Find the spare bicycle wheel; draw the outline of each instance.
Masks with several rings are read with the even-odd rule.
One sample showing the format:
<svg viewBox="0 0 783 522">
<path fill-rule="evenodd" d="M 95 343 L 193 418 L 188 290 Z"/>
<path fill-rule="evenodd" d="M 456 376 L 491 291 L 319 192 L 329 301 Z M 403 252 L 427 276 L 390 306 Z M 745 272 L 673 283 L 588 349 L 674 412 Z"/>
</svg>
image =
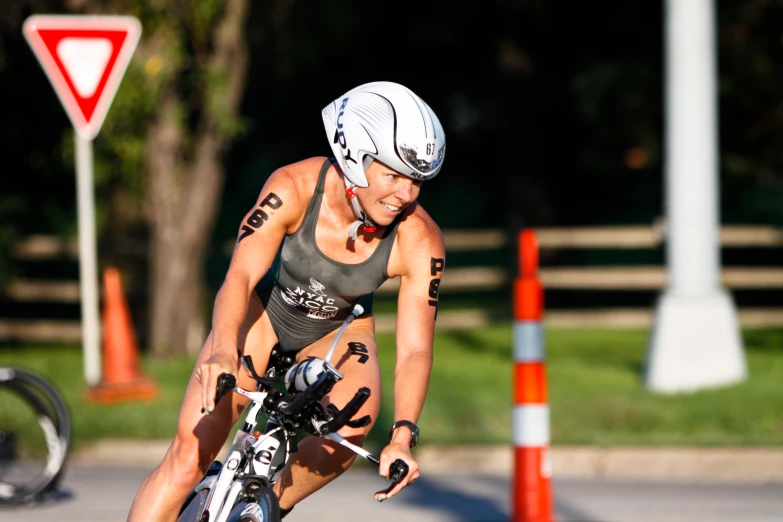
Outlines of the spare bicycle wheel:
<svg viewBox="0 0 783 522">
<path fill-rule="evenodd" d="M 0 368 L 0 504 L 19 503 L 35 503 L 44 499 L 47 494 L 56 488 L 64 473 L 64 465 L 70 441 L 70 423 L 66 407 L 56 390 L 42 378 L 27 371 L 11 368 Z"/>
</svg>

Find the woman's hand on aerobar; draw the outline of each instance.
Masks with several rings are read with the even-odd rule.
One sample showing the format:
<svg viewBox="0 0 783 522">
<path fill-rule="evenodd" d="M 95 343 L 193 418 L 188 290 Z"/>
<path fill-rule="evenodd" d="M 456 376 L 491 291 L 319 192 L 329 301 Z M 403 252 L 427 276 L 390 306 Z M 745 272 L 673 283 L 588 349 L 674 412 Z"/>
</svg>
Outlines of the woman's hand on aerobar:
<svg viewBox="0 0 783 522">
<path fill-rule="evenodd" d="M 196 377 L 201 384 L 202 398 L 202 411 L 207 415 L 213 412 L 215 408 L 215 399 L 218 380 L 219 376 L 224 373 L 236 376 L 238 369 L 238 361 L 235 357 L 233 358 L 225 352 L 218 352 L 212 354 L 205 362 L 197 367 L 196 372 Z"/>
<path fill-rule="evenodd" d="M 389 479 L 389 473 L 390 465 L 398 459 L 402 460 L 408 465 L 409 471 L 402 481 L 385 495 L 379 492 L 375 494 L 374 499 L 378 501 L 383 501 L 388 499 L 400 492 L 404 488 L 415 481 L 420 476 L 418 464 L 412 455 L 409 444 L 393 441 L 385 447 L 380 456 L 379 474 L 385 478 Z"/>
</svg>

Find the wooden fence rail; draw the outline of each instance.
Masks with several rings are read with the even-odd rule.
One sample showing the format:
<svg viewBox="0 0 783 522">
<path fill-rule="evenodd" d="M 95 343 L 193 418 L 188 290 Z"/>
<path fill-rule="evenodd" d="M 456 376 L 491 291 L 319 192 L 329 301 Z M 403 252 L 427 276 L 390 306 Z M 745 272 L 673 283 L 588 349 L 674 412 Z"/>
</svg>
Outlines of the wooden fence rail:
<svg viewBox="0 0 783 522">
<path fill-rule="evenodd" d="M 552 227 L 535 229 L 541 249 L 590 248 L 635 249 L 656 248 L 662 245 L 665 239 L 665 226 L 618 226 L 616 227 L 580 227 L 562 228 Z M 53 236 L 33 235 L 15 244 L 11 251 L 12 256 L 18 259 L 35 260 L 40 259 L 69 258 L 74 259 L 78 257 L 78 246 L 76 241 Z M 783 247 L 783 227 L 725 225 L 720 230 L 719 237 L 721 246 L 730 248 L 745 247 Z M 461 229 L 443 231 L 447 249 L 452 252 L 463 251 L 496 250 L 508 245 L 508 232 L 498 229 Z M 230 254 L 235 243 L 230 241 L 224 245 L 222 250 Z"/>
<path fill-rule="evenodd" d="M 667 284 L 666 268 L 661 266 L 632 266 L 544 267 L 539 272 L 545 289 L 581 290 L 662 290 Z M 541 228 L 536 230 L 540 249 L 648 249 L 661 247 L 665 239 L 665 226 L 625 226 L 618 227 Z M 7 301 L 77 303 L 80 298 L 78 280 L 34 280 L 16 279 L 0 285 L 0 291 Z M 474 266 L 447 270 L 440 287 L 442 293 L 494 291 L 508 287 L 511 275 L 505 268 Z M 0 339 L 61 340 L 72 341 L 81 334 L 78 322 L 38 320 L 0 320 Z M 547 322 L 559 326 L 582 324 L 613 326 L 650 324 L 650 311 L 615 309 L 603 311 L 587 310 L 547 311 Z M 51 236 L 31 236 L 13 246 L 11 256 L 22 261 L 79 258 L 77 241 Z M 728 225 L 721 228 L 719 236 L 721 246 L 727 248 L 783 248 L 783 228 L 766 226 L 746 226 Z M 749 267 L 727 266 L 722 269 L 721 282 L 728 289 L 783 289 L 783 266 Z M 509 246 L 508 232 L 498 229 L 444 230 L 447 252 L 500 250 Z M 783 325 L 783 310 L 740 310 L 740 320 L 749 325 Z M 461 316 L 453 320 L 454 326 L 471 324 L 488 320 L 485 312 L 475 311 L 472 320 Z M 390 294 L 396 292 L 399 286 L 399 279 L 391 279 L 379 288 L 378 294 Z M 221 249 L 230 256 L 234 242 L 227 242 Z M 136 256 L 147 254 L 140 248 L 128 249 Z M 438 324 L 448 326 L 452 321 L 444 316 Z M 379 330 L 389 321 L 378 320 Z"/>
</svg>

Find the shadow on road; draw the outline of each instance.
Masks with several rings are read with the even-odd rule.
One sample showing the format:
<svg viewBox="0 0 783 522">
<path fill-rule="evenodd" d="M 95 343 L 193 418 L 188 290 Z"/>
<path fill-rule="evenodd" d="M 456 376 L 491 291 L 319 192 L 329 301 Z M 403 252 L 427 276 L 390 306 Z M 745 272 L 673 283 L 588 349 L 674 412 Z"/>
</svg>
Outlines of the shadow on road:
<svg viewBox="0 0 783 522">
<path fill-rule="evenodd" d="M 410 488 L 399 498 L 409 504 L 434 511 L 449 513 L 454 521 L 465 522 L 508 522 L 508 515 L 503 504 L 496 499 L 481 493 L 470 493 L 464 490 L 469 490 L 474 479 L 464 476 L 465 486 L 457 488 L 445 484 L 441 481 L 435 482 L 423 478 L 417 481 L 414 487 Z M 507 484 L 502 479 L 498 479 L 497 487 L 507 489 Z M 480 479 L 483 484 L 492 479 L 483 477 Z"/>
<path fill-rule="evenodd" d="M 0 512 L 4 511 L 25 510 L 25 511 L 54 506 L 58 506 L 64 503 L 72 502 L 75 498 L 72 491 L 62 489 L 58 489 L 45 495 L 42 499 L 31 503 L 12 504 L 4 505 L 0 504 Z"/>
<path fill-rule="evenodd" d="M 405 503 L 444 514 L 455 522 L 508 522 L 510 515 L 508 507 L 510 491 L 510 484 L 508 478 L 496 476 L 465 476 L 460 479 L 454 478 L 447 482 L 440 480 L 436 482 L 423 478 L 416 482 L 415 487 L 410 488 L 400 497 Z M 556 497 L 554 503 L 555 519 L 559 522 L 603 522 L 572 504 Z"/>
</svg>

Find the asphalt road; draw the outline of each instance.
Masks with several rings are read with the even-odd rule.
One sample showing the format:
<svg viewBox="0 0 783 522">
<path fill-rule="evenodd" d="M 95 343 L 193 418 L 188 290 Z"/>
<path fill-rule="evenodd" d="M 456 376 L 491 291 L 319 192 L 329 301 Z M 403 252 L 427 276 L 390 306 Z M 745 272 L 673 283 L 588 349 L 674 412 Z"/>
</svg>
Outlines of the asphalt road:
<svg viewBox="0 0 783 522">
<path fill-rule="evenodd" d="M 783 522 L 783 484 L 752 484 L 620 481 L 588 479 L 555 479 L 555 516 L 559 522 L 626 522 L 670 522 L 687 521 L 710 522 Z M 295 508 L 285 522 L 320 520 L 319 522 L 350 521 L 396 522 L 402 520 L 437 522 L 508 522 L 509 478 L 498 474 L 469 475 L 461 474 L 429 475 L 392 500 L 379 504 L 372 500 L 372 492 L 385 486 L 385 481 L 368 469 L 352 469 L 343 477 Z M 0 508 L 0 520 L 10 522 L 39 522 L 44 519 L 62 522 L 123 522 L 133 497 L 148 470 L 116 467 L 70 467 L 60 495 L 44 506 Z"/>
</svg>

